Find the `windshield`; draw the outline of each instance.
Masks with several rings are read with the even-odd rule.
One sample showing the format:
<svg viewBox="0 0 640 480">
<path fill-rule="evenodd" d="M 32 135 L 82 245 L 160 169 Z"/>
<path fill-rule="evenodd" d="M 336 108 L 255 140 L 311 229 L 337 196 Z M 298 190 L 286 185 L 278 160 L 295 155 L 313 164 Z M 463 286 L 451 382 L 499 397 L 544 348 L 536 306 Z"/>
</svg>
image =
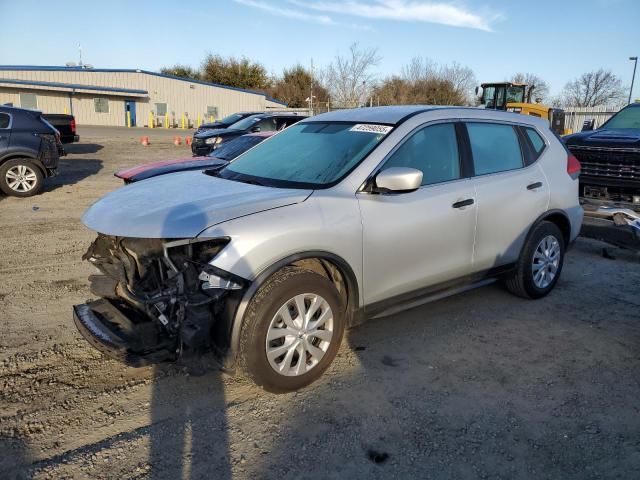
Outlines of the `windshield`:
<svg viewBox="0 0 640 480">
<path fill-rule="evenodd" d="M 630 107 L 622 110 L 616 114 L 607 122 L 601 127 L 604 129 L 640 129 L 640 107 Z"/>
<path fill-rule="evenodd" d="M 507 88 L 506 99 L 507 103 L 524 103 L 525 87 L 523 86 L 512 86 Z"/>
<path fill-rule="evenodd" d="M 243 118 L 243 114 L 235 113 L 237 114 L 232 114 L 220 120 L 220 124 L 221 123 L 229 125 L 234 123 L 238 121 Z"/>
<path fill-rule="evenodd" d="M 219 175 L 224 178 L 269 186 L 297 188 L 320 188 L 329 186 L 340 180 L 361 162 L 363 158 L 377 146 L 391 127 L 379 125 L 327 122 L 314 122 L 293 125 L 272 138 L 243 154 L 222 170 Z"/>
<path fill-rule="evenodd" d="M 262 118 L 258 115 L 253 115 L 248 117 L 247 117 L 234 123 L 228 127 L 229 129 L 246 130 L 250 128 L 254 123 L 258 122 Z"/>
<path fill-rule="evenodd" d="M 223 143 L 216 149 L 207 155 L 208 156 L 230 161 L 246 151 L 266 138 L 267 137 L 255 136 L 242 136 Z"/>
</svg>

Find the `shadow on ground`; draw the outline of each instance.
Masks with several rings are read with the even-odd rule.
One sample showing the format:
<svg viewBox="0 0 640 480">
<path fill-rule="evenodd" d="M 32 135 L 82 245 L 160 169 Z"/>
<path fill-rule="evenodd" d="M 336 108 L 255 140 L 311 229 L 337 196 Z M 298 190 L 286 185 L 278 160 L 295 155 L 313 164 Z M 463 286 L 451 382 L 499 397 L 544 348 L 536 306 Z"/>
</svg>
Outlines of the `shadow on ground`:
<svg viewBox="0 0 640 480">
<path fill-rule="evenodd" d="M 64 148 L 67 153 L 72 155 L 81 154 L 92 154 L 96 153 L 104 148 L 103 145 L 92 143 L 76 143 L 72 144 L 68 144 L 64 145 Z"/>
<path fill-rule="evenodd" d="M 149 478 L 159 480 L 215 478 L 221 480 L 231 479 L 225 397 L 221 374 L 215 367 L 215 362 L 194 360 L 199 364 L 196 368 L 192 366 L 159 365 L 154 368 L 154 380 L 151 407 L 150 449 L 148 462 L 151 468 Z M 202 366 L 204 362 L 210 363 L 206 370 Z"/>
<path fill-rule="evenodd" d="M 64 158 L 59 161 L 58 168 L 58 175 L 54 177 L 45 180 L 43 192 L 53 191 L 59 188 L 75 184 L 85 179 L 98 173 L 103 168 L 103 164 L 102 160 L 94 159 L 72 159 Z"/>
<path fill-rule="evenodd" d="M 18 438 L 8 437 L 0 433 L 0 478 L 7 479 L 22 480 L 26 480 L 31 477 L 28 468 L 31 462 L 28 448 L 23 441 Z"/>
</svg>

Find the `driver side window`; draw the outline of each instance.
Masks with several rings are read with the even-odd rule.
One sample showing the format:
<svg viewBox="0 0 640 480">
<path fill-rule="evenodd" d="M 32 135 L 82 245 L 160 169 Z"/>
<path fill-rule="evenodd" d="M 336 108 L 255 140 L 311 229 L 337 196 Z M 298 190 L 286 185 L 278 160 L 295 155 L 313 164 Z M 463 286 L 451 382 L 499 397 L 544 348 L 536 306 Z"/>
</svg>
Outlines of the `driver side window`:
<svg viewBox="0 0 640 480">
<path fill-rule="evenodd" d="M 422 185 L 434 184 L 460 179 L 460 162 L 455 127 L 454 123 L 442 123 L 423 128 L 412 134 L 389 158 L 385 163 L 382 170 L 394 167 L 408 167 L 417 169 L 423 172 Z"/>
</svg>

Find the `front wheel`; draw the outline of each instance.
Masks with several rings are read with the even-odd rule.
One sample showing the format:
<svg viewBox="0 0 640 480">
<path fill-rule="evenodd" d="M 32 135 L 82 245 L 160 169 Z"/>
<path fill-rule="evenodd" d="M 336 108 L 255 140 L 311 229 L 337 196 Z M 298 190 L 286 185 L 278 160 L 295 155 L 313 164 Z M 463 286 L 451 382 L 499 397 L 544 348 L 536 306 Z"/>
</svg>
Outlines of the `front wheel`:
<svg viewBox="0 0 640 480">
<path fill-rule="evenodd" d="M 9 160 L 0 166 L 0 189 L 7 195 L 22 197 L 28 197 L 36 194 L 42 189 L 43 183 L 43 175 L 39 168 L 31 161 L 25 158 L 17 158 Z"/>
<path fill-rule="evenodd" d="M 333 360 L 339 348 L 345 327 L 345 310 L 344 303 L 334 285 L 329 279 L 313 271 L 295 267 L 285 267 L 274 275 L 256 292 L 247 309 L 241 334 L 239 358 L 242 369 L 255 383 L 272 392 L 285 392 L 297 390 L 311 383 L 320 377 Z"/>
<path fill-rule="evenodd" d="M 523 248 L 514 273 L 506 279 L 506 285 L 509 291 L 524 298 L 540 298 L 546 295 L 553 289 L 559 278 L 563 266 L 565 250 L 565 242 L 561 231 L 555 224 L 547 221 L 542 221 L 534 227 Z"/>
</svg>

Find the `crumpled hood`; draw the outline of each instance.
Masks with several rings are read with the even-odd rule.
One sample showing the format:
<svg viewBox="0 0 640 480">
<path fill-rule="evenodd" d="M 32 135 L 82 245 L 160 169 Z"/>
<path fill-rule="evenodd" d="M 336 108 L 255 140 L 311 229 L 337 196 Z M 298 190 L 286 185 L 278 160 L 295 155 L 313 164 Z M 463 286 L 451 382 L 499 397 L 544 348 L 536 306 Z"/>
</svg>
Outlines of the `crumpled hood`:
<svg viewBox="0 0 640 480">
<path fill-rule="evenodd" d="M 145 238 L 193 238 L 208 227 L 239 217 L 304 201 L 313 190 L 271 188 L 216 178 L 198 171 L 189 171 L 161 176 L 125 186 L 106 195 L 91 206 L 83 215 L 82 222 L 88 227 L 100 233 L 117 236 Z"/>
</svg>

